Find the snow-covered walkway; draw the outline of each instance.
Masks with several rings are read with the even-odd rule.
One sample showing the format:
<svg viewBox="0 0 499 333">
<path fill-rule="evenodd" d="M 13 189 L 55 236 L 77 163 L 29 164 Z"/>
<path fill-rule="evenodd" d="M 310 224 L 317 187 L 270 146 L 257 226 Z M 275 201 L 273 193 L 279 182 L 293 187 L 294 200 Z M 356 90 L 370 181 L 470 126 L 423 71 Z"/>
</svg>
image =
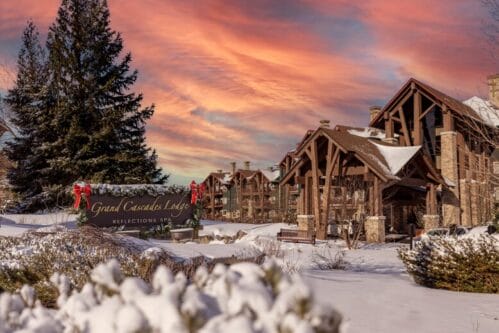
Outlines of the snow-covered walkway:
<svg viewBox="0 0 499 333">
<path fill-rule="evenodd" d="M 426 288 L 415 284 L 407 274 L 390 274 L 347 271 L 307 271 L 302 273 L 307 281 L 311 284 L 317 298 L 322 301 L 331 303 L 342 313 L 348 326 L 348 332 L 372 332 L 397 333 L 401 332 L 428 333 L 463 333 L 473 332 L 490 333 L 499 332 L 499 295 L 468 293 L 463 293 Z"/>
</svg>

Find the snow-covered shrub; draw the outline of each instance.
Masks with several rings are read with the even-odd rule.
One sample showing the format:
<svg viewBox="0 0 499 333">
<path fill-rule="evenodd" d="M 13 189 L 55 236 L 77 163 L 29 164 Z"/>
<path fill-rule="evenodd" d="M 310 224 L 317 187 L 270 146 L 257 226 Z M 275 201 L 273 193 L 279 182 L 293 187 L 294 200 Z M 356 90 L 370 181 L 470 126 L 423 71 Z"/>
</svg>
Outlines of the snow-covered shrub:
<svg viewBox="0 0 499 333">
<path fill-rule="evenodd" d="M 477 238 L 443 238 L 437 237 L 424 240 L 416 244 L 413 250 L 405 248 L 399 250 L 399 255 L 406 267 L 408 272 L 413 276 L 416 283 L 433 288 L 439 288 L 458 291 L 492 293 L 499 293 L 499 241 L 492 236 L 483 235 Z"/>
<path fill-rule="evenodd" d="M 303 268 L 303 261 L 301 257 L 301 252 L 300 248 L 295 248 L 287 249 L 284 247 L 282 242 L 275 239 L 263 236 L 257 236 L 253 242 L 253 249 L 267 258 L 275 261 L 284 273 L 299 273 Z"/>
<path fill-rule="evenodd" d="M 336 250 L 332 248 L 328 243 L 326 245 L 314 251 L 312 259 L 315 267 L 320 270 L 333 270 L 337 269 L 341 270 L 346 268 L 347 264 L 345 260 L 345 250 Z"/>
<path fill-rule="evenodd" d="M 251 263 L 236 264 L 229 267 L 219 264 L 209 274 L 205 267 L 200 267 L 190 281 L 181 272 L 175 276 L 164 265 L 157 268 L 150 284 L 138 278 L 124 278 L 116 259 L 96 266 L 91 273 L 91 281 L 78 290 L 71 291 L 69 281 L 64 275 L 54 274 L 51 280 L 57 287 L 59 294 L 56 310 L 49 310 L 36 300 L 33 288 L 25 286 L 17 293 L 4 293 L 0 295 L 0 332 L 12 332 L 18 330 L 45 332 L 119 332 L 234 333 L 268 333 L 334 333 L 339 331 L 341 316 L 329 306 L 316 304 L 310 290 L 298 276 L 284 275 L 272 261 L 262 267 Z"/>
<path fill-rule="evenodd" d="M 182 272 L 190 277 L 200 265 L 205 265 L 211 269 L 214 265 L 211 259 L 200 257 L 182 261 L 172 257 L 163 249 L 151 247 L 150 243 L 142 240 L 103 232 L 97 228 L 84 227 L 77 230 L 59 230 L 55 232 L 29 232 L 19 237 L 0 237 L 0 291 L 13 291 L 19 288 L 24 284 L 30 284 L 35 288 L 40 299 L 46 305 L 51 306 L 55 304 L 56 290 L 46 283 L 55 271 L 66 275 L 72 285 L 82 288 L 89 280 L 90 272 L 101 262 L 105 262 L 113 258 L 118 261 L 125 276 L 136 276 L 148 281 L 152 278 L 152 274 L 159 265 L 166 265 L 173 273 Z M 250 258 L 245 261 L 253 260 Z"/>
<path fill-rule="evenodd" d="M 282 246 L 282 242 L 279 241 L 274 238 L 261 237 L 257 237 L 254 241 L 254 246 L 268 257 L 283 258 L 285 254 L 283 249 Z"/>
</svg>

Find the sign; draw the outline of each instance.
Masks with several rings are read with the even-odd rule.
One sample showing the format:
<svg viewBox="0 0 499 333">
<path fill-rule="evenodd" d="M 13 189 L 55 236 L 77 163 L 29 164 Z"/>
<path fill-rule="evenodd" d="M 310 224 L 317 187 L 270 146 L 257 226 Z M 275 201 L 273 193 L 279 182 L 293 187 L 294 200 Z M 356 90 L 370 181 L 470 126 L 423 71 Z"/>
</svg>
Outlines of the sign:
<svg viewBox="0 0 499 333">
<path fill-rule="evenodd" d="M 181 193 L 162 194 L 155 196 L 146 194 L 138 196 L 113 196 L 110 194 L 92 194 L 90 207 L 86 211 L 87 223 L 94 226 L 101 227 L 111 227 L 115 226 L 136 227 L 152 226 L 161 224 L 184 225 L 188 220 L 193 218 L 194 208 L 191 204 L 191 195 L 189 192 Z"/>
</svg>

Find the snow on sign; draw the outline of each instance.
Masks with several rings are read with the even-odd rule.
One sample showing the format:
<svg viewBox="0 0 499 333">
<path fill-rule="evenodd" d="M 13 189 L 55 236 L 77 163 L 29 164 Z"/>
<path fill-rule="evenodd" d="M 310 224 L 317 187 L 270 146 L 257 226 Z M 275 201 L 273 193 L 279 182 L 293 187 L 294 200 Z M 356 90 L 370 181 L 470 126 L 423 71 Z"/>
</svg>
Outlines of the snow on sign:
<svg viewBox="0 0 499 333">
<path fill-rule="evenodd" d="M 184 189 L 173 188 L 161 185 L 119 185 L 93 184 L 84 186 L 90 187 L 90 195 L 86 195 L 84 190 L 79 192 L 85 194 L 86 201 L 86 208 L 85 210 L 88 224 L 100 227 L 125 226 L 126 227 L 140 227 L 164 224 L 179 225 L 184 225 L 188 220 L 193 218 L 194 211 L 194 207 L 191 203 L 191 192 Z M 76 200 L 75 204 L 80 200 L 75 189 Z"/>
</svg>

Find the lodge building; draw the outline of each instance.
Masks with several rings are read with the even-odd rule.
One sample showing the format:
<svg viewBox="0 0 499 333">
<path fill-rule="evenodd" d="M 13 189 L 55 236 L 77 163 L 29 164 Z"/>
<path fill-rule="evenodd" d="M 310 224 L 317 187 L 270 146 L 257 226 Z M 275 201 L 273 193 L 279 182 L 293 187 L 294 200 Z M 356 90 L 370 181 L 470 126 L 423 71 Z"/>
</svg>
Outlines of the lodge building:
<svg viewBox="0 0 499 333">
<path fill-rule="evenodd" d="M 482 224 L 491 219 L 495 212 L 493 192 L 498 180 L 493 171 L 499 174 L 497 156 L 499 113 L 499 74 L 488 77 L 489 91 L 489 101 L 474 97 L 461 102 L 416 79 L 409 79 L 383 108 L 377 107 L 370 108 L 370 122 L 367 128 L 356 128 L 345 126 L 330 128 L 328 121 L 323 121 L 316 130 L 308 131 L 295 150 L 287 153 L 280 165 L 282 173 L 280 184 L 286 203 L 293 192 L 298 190 L 296 207 L 297 214 L 313 216 L 317 237 L 322 240 L 328 235 L 328 227 L 351 221 L 363 221 L 367 241 L 385 241 L 385 233 L 407 233 L 409 223 L 415 223 L 427 229 L 441 225 L 446 226 L 453 224 L 472 226 Z"/>
<path fill-rule="evenodd" d="M 225 220 L 243 222 L 243 221 L 260 222 L 277 222 L 279 215 L 280 189 L 278 181 L 280 173 L 279 168 L 271 168 L 264 170 L 250 168 L 250 161 L 245 161 L 243 169 L 238 169 L 235 162 L 231 162 L 231 172 L 225 172 L 221 170 L 210 174 L 203 182 L 206 188 L 203 200 L 206 218 L 214 220 Z"/>
</svg>

